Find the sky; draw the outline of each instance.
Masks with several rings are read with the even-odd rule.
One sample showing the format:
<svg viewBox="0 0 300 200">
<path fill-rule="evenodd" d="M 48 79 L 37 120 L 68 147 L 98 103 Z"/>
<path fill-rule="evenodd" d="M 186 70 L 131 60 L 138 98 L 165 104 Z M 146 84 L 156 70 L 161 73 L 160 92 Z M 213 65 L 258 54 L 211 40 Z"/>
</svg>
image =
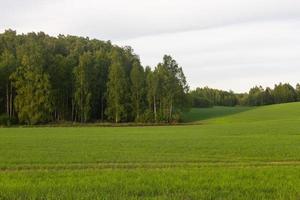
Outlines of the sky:
<svg viewBox="0 0 300 200">
<path fill-rule="evenodd" d="M 182 67 L 191 88 L 207 86 L 227 90 L 233 90 L 237 92 L 245 92 L 255 85 L 270 86 L 280 82 L 287 82 L 294 85 L 300 81 L 300 0 L 150 0 L 88 0 L 82 1 L 74 0 L 0 0 L 0 33 L 9 28 L 21 33 L 36 31 L 43 31 L 53 36 L 60 34 L 68 34 L 100 39 L 101 40 L 110 40 L 115 44 L 123 46 L 131 46 L 140 57 L 143 65 L 154 67 L 161 61 L 164 54 L 170 54 Z"/>
</svg>

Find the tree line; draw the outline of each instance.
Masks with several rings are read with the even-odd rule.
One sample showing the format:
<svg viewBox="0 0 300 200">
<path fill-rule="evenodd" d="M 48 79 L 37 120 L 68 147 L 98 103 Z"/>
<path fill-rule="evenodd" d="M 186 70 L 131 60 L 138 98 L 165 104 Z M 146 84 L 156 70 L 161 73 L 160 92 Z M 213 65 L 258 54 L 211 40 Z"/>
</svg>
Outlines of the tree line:
<svg viewBox="0 0 300 200">
<path fill-rule="evenodd" d="M 295 88 L 287 83 L 280 83 L 275 85 L 273 89 L 269 88 L 271 87 L 264 88 L 261 86 L 256 86 L 250 89 L 249 93 L 242 93 L 238 94 L 231 91 L 226 91 L 214 89 L 207 87 L 201 88 L 197 88 L 189 93 L 193 107 L 201 107 L 224 106 L 235 106 L 239 105 L 244 106 L 258 106 L 276 104 L 294 102 L 300 101 L 300 84 L 297 84 Z"/>
<path fill-rule="evenodd" d="M 234 106 L 238 104 L 238 102 L 237 95 L 232 91 L 225 91 L 216 89 L 208 88 L 210 87 L 206 87 L 202 88 L 197 88 L 189 93 L 193 108 L 194 107 L 204 107 L 223 106 Z"/>
<path fill-rule="evenodd" d="M 273 89 L 272 89 L 268 87 L 264 89 L 263 87 L 259 86 L 258 86 L 251 88 L 246 98 L 243 103 L 247 105 L 254 106 L 268 105 L 275 104 L 294 102 L 300 101 L 300 85 L 298 84 L 297 83 L 296 88 L 287 83 L 282 84 L 281 82 L 280 84 L 276 84 Z"/>
<path fill-rule="evenodd" d="M 42 32 L 18 35 L 14 30 L 6 30 L 0 37 L 0 122 L 5 123 L 36 124 L 43 123 L 65 121 L 82 122 L 80 123 L 101 121 L 122 122 L 165 122 L 169 123 L 179 121 L 181 114 L 188 105 L 189 97 L 188 93 L 189 89 L 182 69 L 171 56 L 165 55 L 160 63 L 153 68 L 142 66 L 139 57 L 133 51 L 131 47 L 121 47 L 114 45 L 109 41 L 103 41 L 81 37 L 60 35 L 54 38 Z"/>
</svg>

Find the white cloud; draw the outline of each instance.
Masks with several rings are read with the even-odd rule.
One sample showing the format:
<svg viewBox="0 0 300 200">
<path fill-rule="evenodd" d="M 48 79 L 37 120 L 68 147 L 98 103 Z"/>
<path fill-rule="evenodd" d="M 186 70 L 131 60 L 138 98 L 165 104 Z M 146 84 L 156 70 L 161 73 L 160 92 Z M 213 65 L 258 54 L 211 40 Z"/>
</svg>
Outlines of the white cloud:
<svg viewBox="0 0 300 200">
<path fill-rule="evenodd" d="M 93 37 L 99 37 L 105 39 L 129 38 L 162 33 L 168 33 L 176 31 L 191 30 L 244 22 L 256 20 L 264 20 L 300 17 L 300 0 L 205 0 L 153 0 L 149 1 L 145 0 L 87 0 L 83 1 L 79 0 L 53 0 L 49 1 L 45 0 L 0 0 L 0 27 L 7 28 L 8 26 L 25 32 L 34 30 L 42 30 L 52 34 L 63 33 L 67 33 L 78 34 Z"/>
<path fill-rule="evenodd" d="M 275 21 L 269 21 L 245 23 L 203 30 L 178 33 L 157 35 L 122 41 L 117 42 L 120 44 L 130 44 L 140 55 L 144 65 L 155 66 L 159 61 L 164 53 L 172 55 L 184 68 L 188 81 L 193 88 L 199 86 L 208 86 L 226 89 L 232 89 L 236 91 L 244 91 L 255 85 L 271 86 L 279 82 L 289 82 L 293 84 L 300 81 L 300 21 L 296 20 L 277 20 Z"/>
<path fill-rule="evenodd" d="M 192 87 L 207 85 L 214 87 L 243 91 L 256 84 L 271 85 L 279 81 L 296 82 L 300 73 L 299 51 L 300 43 L 299 38 L 300 0 L 173 0 L 83 0 L 0 0 L 0 31 L 10 28 L 15 29 L 19 32 L 42 31 L 55 36 L 60 33 L 84 36 L 106 40 L 111 40 L 118 44 L 131 45 L 140 56 L 144 64 L 153 65 L 160 61 L 163 54 L 171 54 L 183 66 L 188 79 Z"/>
</svg>

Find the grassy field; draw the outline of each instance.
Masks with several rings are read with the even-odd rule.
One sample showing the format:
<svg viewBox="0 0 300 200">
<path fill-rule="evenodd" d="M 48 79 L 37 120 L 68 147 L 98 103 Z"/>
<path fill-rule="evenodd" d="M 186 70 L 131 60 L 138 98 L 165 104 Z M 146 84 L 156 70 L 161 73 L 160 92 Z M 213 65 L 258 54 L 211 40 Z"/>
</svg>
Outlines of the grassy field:
<svg viewBox="0 0 300 200">
<path fill-rule="evenodd" d="M 192 125 L 156 127 L 133 127 L 39 128 L 0 128 L 0 199 L 250 199 L 300 199 L 300 103 L 292 103 L 254 108 L 247 108 L 243 107 L 231 108 L 218 107 L 209 109 L 193 109 L 185 115 L 185 120 Z"/>
</svg>

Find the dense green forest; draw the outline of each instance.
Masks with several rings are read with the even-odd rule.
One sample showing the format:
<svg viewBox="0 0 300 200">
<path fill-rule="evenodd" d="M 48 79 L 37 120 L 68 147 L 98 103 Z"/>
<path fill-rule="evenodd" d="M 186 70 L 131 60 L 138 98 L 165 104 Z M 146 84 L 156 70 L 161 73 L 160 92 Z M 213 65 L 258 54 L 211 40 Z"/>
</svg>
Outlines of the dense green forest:
<svg viewBox="0 0 300 200">
<path fill-rule="evenodd" d="M 142 66 L 139 58 L 130 47 L 120 47 L 112 45 L 110 41 L 106 42 L 82 37 L 60 35 L 56 37 L 52 37 L 42 32 L 17 35 L 15 31 L 8 30 L 0 35 L 0 110 L 2 123 L 15 123 L 32 124 L 63 121 L 83 122 L 109 121 L 114 122 L 174 122 L 180 120 L 180 114 L 188 104 L 188 86 L 182 69 L 171 56 L 164 55 L 162 62 L 153 68 Z"/>
<path fill-rule="evenodd" d="M 300 101 L 300 84 L 296 84 L 296 88 L 287 83 L 283 84 L 282 83 L 275 85 L 273 89 L 268 87 L 264 89 L 262 86 L 256 86 L 250 89 L 248 93 L 237 94 L 232 91 L 224 91 L 210 88 L 206 87 L 202 88 L 197 88 L 190 92 L 193 107 L 201 107 L 224 106 L 235 106 L 239 105 L 244 106 L 258 106 L 276 104 Z"/>
<path fill-rule="evenodd" d="M 182 69 L 172 57 L 167 55 L 163 56 L 163 60 L 155 66 L 149 67 L 143 67 L 138 56 L 133 51 L 131 47 L 121 47 L 114 45 L 109 41 L 103 41 L 81 37 L 60 35 L 56 37 L 52 37 L 42 32 L 18 35 L 14 30 L 8 30 L 0 35 L 0 124 L 18 123 L 23 124 L 33 124 L 53 122 L 64 122 L 68 121 L 84 123 L 89 122 L 134 122 L 169 123 L 181 121 L 181 113 L 190 107 L 235 106 L 237 105 L 254 106 L 300 101 L 300 84 L 294 88 L 288 84 L 281 84 L 275 85 L 274 89 L 258 87 L 252 88 L 249 93 L 237 94 L 232 91 L 225 91 L 203 87 L 190 91 Z"/>
</svg>

